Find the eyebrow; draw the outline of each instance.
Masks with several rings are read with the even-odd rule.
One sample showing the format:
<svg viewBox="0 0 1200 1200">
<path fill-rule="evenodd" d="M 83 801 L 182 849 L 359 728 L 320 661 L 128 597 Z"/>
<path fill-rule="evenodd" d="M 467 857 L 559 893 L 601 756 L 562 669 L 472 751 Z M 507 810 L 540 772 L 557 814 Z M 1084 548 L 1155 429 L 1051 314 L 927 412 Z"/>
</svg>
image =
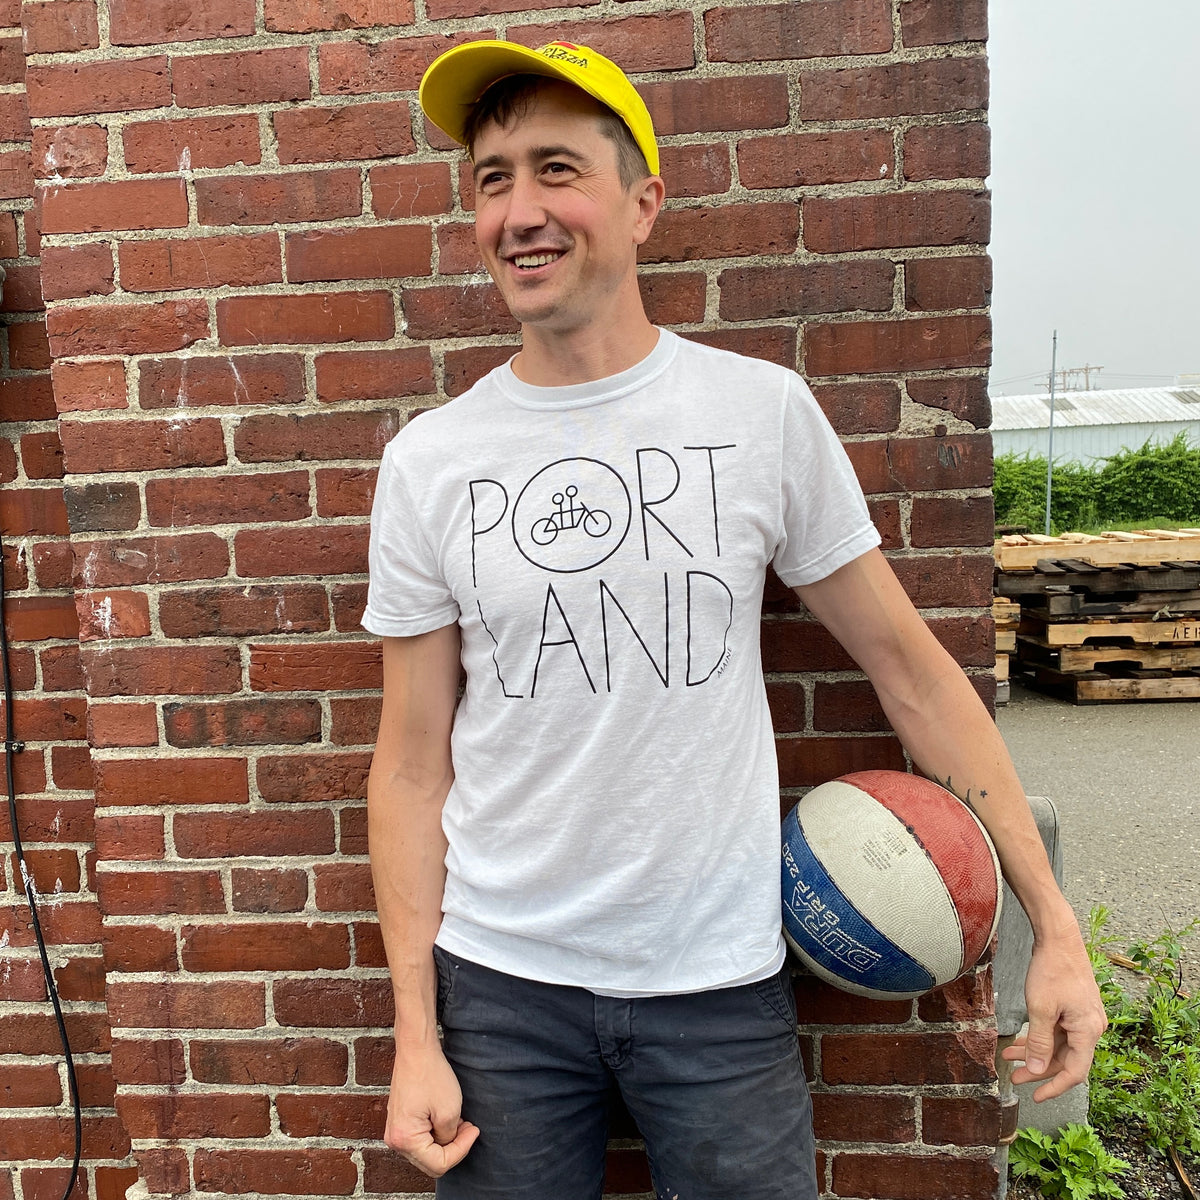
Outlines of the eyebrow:
<svg viewBox="0 0 1200 1200">
<path fill-rule="evenodd" d="M 539 162 L 554 158 L 565 158 L 580 163 L 587 162 L 586 156 L 566 145 L 555 144 L 530 147 L 527 157 L 532 161 Z M 476 178 L 483 172 L 495 167 L 508 165 L 511 161 L 511 157 L 501 153 L 494 153 L 475 161 L 472 174 Z"/>
</svg>

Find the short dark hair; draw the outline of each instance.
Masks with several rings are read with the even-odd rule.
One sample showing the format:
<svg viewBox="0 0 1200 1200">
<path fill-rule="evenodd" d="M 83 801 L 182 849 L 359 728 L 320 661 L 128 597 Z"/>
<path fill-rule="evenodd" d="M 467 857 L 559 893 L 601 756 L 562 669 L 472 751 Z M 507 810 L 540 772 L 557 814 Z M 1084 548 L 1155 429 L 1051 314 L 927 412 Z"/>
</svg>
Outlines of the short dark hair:
<svg viewBox="0 0 1200 1200">
<path fill-rule="evenodd" d="M 503 127 L 515 117 L 523 116 L 543 89 L 556 81 L 549 77 L 536 74 L 519 74 L 506 77 L 492 84 L 475 103 L 464 126 L 464 138 L 468 151 L 473 157 L 475 143 L 483 126 L 492 121 Z M 651 174 L 647 161 L 628 127 L 614 111 L 602 106 L 600 117 L 603 134 L 616 144 L 619 176 L 622 187 L 628 189 Z"/>
</svg>

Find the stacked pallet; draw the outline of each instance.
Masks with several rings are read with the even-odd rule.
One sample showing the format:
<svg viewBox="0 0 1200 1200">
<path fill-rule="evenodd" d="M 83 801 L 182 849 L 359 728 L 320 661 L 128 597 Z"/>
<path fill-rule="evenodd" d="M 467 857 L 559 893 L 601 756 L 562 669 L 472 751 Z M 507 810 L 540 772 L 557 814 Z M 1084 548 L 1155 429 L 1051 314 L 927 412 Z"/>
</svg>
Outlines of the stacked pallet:
<svg viewBox="0 0 1200 1200">
<path fill-rule="evenodd" d="M 992 614 L 995 627 L 995 660 L 996 700 L 998 704 L 1007 703 L 1009 696 L 1010 660 L 1016 649 L 1017 632 L 1021 610 L 1019 602 L 1000 596 L 995 596 L 992 605 Z"/>
<path fill-rule="evenodd" d="M 1014 673 L 1020 670 L 1023 683 L 1069 696 L 1077 703 L 1161 699 L 1200 699 L 1200 529 L 1110 532 L 1103 535 L 1065 534 L 1057 538 L 1028 534 L 1006 536 L 996 543 L 996 596 L 1019 604 Z"/>
</svg>

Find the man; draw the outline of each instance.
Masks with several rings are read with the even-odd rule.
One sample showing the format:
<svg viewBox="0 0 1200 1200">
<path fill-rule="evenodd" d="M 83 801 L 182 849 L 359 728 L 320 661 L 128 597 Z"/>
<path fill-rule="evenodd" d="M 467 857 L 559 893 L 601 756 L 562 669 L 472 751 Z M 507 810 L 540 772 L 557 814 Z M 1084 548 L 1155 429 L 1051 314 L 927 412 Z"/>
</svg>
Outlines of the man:
<svg viewBox="0 0 1200 1200">
<path fill-rule="evenodd" d="M 409 426 L 387 447 L 375 504 L 366 628 L 384 636 L 384 703 L 368 798 L 376 893 L 396 999 L 396 1061 L 384 1139 L 433 1177 L 440 1197 L 577 1200 L 600 1196 L 608 1105 L 618 1090 L 645 1137 L 657 1194 L 687 1200 L 816 1196 L 811 1125 L 780 933 L 777 774 L 758 651 L 759 598 L 768 563 L 863 666 L 913 759 L 972 803 L 992 834 L 1008 878 L 1036 928 L 1027 992 L 1032 1025 L 1016 1080 L 1044 1079 L 1043 1098 L 1083 1080 L 1104 1019 L 1078 928 L 1056 885 L 1002 741 L 967 680 L 927 630 L 886 563 L 846 457 L 800 377 L 779 367 L 691 344 L 649 324 L 639 296 L 635 254 L 653 226 L 664 195 L 650 115 L 618 67 L 586 47 L 556 42 L 537 50 L 484 41 L 449 50 L 426 72 L 420 99 L 429 119 L 467 146 L 473 163 L 477 238 L 483 260 L 522 329 L 521 351 L 464 395 Z M 468 682 L 458 703 L 460 660 Z"/>
</svg>

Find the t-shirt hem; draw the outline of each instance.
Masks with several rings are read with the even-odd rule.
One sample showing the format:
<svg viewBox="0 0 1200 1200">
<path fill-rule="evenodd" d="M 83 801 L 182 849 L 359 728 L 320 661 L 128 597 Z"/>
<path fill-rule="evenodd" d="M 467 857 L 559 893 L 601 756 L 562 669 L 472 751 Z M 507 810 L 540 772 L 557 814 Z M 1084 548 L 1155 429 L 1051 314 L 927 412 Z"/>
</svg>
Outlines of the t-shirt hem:
<svg viewBox="0 0 1200 1200">
<path fill-rule="evenodd" d="M 399 619 L 382 617 L 369 611 L 365 612 L 361 622 L 362 628 L 372 634 L 383 637 L 394 636 L 414 636 L 457 623 L 460 614 L 456 604 L 418 617 Z"/>
<path fill-rule="evenodd" d="M 776 566 L 776 572 L 781 581 L 790 587 L 802 586 L 814 583 L 826 578 L 841 567 L 880 545 L 882 539 L 874 526 L 870 526 L 833 547 L 817 559 L 796 568 L 781 570 Z"/>
</svg>

